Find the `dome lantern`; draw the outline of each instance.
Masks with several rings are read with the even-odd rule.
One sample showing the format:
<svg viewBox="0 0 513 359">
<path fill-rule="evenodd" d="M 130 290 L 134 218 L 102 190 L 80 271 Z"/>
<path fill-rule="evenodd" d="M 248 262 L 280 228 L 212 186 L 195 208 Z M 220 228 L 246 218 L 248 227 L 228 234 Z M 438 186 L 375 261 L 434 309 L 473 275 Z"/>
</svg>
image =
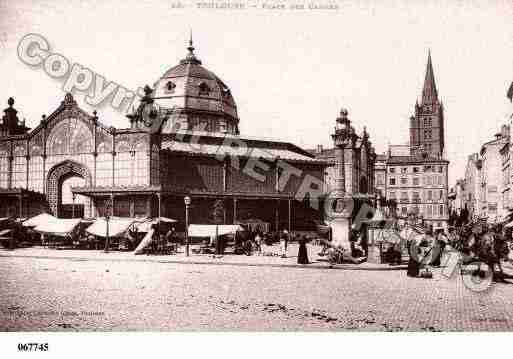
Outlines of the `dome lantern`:
<svg viewBox="0 0 513 359">
<path fill-rule="evenodd" d="M 153 86 L 153 91 L 150 96 L 160 107 L 167 118 L 165 123 L 162 127 L 162 132 L 166 133 L 184 130 L 197 130 L 205 132 L 239 134 L 238 125 L 239 121 L 236 103 L 228 86 L 216 75 L 204 67 L 194 53 L 195 49 L 191 35 L 188 44 L 186 58 L 180 60 L 179 64 L 167 70 Z"/>
</svg>

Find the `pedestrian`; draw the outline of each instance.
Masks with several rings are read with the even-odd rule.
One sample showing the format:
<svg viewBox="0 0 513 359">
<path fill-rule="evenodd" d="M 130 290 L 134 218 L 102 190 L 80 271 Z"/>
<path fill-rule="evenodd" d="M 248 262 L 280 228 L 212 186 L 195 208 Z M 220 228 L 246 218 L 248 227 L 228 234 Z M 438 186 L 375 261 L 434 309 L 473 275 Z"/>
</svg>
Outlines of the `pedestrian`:
<svg viewBox="0 0 513 359">
<path fill-rule="evenodd" d="M 437 231 L 437 232 L 433 245 L 432 252 L 433 250 L 431 265 L 435 267 L 439 267 L 441 264 L 441 260 L 444 249 L 446 245 L 446 240 L 444 234 L 443 236 L 443 231 Z"/>
<path fill-rule="evenodd" d="M 261 257 L 262 253 L 263 237 L 260 232 L 261 231 L 257 231 L 255 235 L 254 241 L 256 245 L 257 250 L 259 255 L 260 255 Z"/>
<path fill-rule="evenodd" d="M 416 234 L 410 233 L 409 238 L 409 258 L 407 270 L 407 276 L 412 277 L 418 277 L 420 270 L 420 266 L 423 252 L 420 246 L 424 236 L 415 229 L 415 227 L 412 227 Z"/>
<path fill-rule="evenodd" d="M 172 251 L 177 251 L 177 245 L 175 248 L 175 231 L 174 227 L 171 227 L 166 234 L 166 245 L 168 246 L 172 246 Z"/>
<path fill-rule="evenodd" d="M 281 252 L 281 256 L 282 258 L 286 258 L 287 254 L 288 238 L 288 231 L 284 229 L 280 238 Z"/>
<path fill-rule="evenodd" d="M 158 248 L 159 236 L 157 224 L 152 224 L 151 226 L 151 230 L 153 231 L 152 235 L 151 246 L 151 250 L 152 254 L 155 254 L 157 252 Z"/>
<path fill-rule="evenodd" d="M 309 264 L 308 253 L 306 243 L 308 239 L 305 234 L 305 236 L 299 238 L 298 241 L 299 245 L 298 254 L 297 264 Z"/>
</svg>

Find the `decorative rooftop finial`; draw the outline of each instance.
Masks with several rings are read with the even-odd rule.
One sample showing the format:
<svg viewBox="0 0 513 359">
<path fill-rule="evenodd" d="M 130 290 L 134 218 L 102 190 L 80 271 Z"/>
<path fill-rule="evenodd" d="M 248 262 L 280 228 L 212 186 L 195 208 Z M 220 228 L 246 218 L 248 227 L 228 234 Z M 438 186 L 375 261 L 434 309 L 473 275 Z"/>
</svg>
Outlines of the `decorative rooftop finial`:
<svg viewBox="0 0 513 359">
<path fill-rule="evenodd" d="M 364 126 L 363 129 L 363 137 L 366 142 L 369 138 L 369 134 L 368 134 L 366 126 Z"/>
<path fill-rule="evenodd" d="M 187 46 L 188 53 L 185 59 L 180 62 L 182 64 L 201 64 L 201 60 L 197 59 L 194 53 L 195 47 L 194 49 L 193 43 L 192 32 L 192 28 L 190 31 L 189 44 L 188 48 Z"/>
<path fill-rule="evenodd" d="M 193 55 L 193 53 L 195 49 L 193 45 L 192 33 L 192 29 L 190 29 L 190 32 L 189 45 L 187 49 L 188 49 L 190 55 Z"/>
<path fill-rule="evenodd" d="M 150 95 L 153 91 L 149 85 L 145 85 L 144 90 L 144 92 L 146 95 Z"/>
<path fill-rule="evenodd" d="M 9 107 L 13 107 L 14 103 L 15 103 L 14 99 L 11 97 L 9 97 L 8 102 Z"/>
</svg>

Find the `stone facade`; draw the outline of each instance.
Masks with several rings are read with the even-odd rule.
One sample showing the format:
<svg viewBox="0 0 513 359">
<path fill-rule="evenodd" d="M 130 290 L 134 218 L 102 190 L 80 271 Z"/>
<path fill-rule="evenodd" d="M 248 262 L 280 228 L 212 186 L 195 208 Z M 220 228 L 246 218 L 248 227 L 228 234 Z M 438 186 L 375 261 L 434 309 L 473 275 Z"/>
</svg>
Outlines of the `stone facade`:
<svg viewBox="0 0 513 359">
<path fill-rule="evenodd" d="M 386 162 L 385 183 L 384 190 L 387 200 L 396 200 L 397 206 L 398 216 L 404 218 L 410 213 L 413 213 L 424 220 L 424 225 L 433 225 L 434 228 L 445 228 L 449 217 L 448 204 L 448 161 L 436 158 L 408 156 L 394 156 L 389 152 Z"/>
<path fill-rule="evenodd" d="M 511 196 L 511 185 L 512 179 L 510 165 L 511 150 L 510 141 L 510 125 L 503 125 L 495 136 L 493 140 L 487 142 L 482 145 L 479 154 L 475 153 L 469 156 L 466 168 L 464 182 L 463 206 L 467 208 L 471 217 L 476 218 L 486 218 L 490 222 L 502 222 L 512 209 Z"/>
</svg>

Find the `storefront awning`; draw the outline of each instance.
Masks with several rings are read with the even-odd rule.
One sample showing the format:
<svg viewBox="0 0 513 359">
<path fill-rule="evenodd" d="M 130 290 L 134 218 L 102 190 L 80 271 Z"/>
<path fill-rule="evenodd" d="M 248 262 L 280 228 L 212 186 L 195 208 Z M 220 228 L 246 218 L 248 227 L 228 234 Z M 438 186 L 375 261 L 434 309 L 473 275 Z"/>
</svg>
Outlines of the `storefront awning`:
<svg viewBox="0 0 513 359">
<path fill-rule="evenodd" d="M 189 225 L 188 234 L 191 237 L 211 237 L 216 235 L 220 235 L 233 234 L 238 231 L 245 231 L 242 227 L 238 225 L 208 225 L 193 224 Z"/>
<path fill-rule="evenodd" d="M 105 218 L 102 217 L 95 220 L 86 230 L 89 233 L 96 236 L 106 237 L 108 232 L 109 237 L 115 237 L 123 235 L 126 230 L 135 222 L 135 218 L 113 217 L 109 217 L 108 225 Z"/>
</svg>

